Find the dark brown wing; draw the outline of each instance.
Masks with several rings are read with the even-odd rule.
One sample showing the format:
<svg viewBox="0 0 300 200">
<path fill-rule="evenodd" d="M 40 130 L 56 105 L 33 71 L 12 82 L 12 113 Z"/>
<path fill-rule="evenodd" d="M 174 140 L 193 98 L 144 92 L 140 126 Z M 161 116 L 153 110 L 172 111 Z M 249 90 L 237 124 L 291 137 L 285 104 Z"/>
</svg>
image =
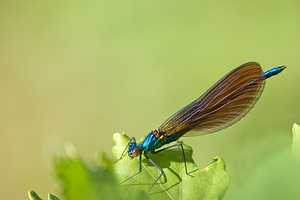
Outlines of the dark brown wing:
<svg viewBox="0 0 300 200">
<path fill-rule="evenodd" d="M 250 62 L 242 65 L 231 71 L 215 84 L 201 96 L 197 99 L 177 112 L 164 122 L 159 128 L 159 130 L 163 131 L 169 135 L 173 135 L 179 137 L 184 134 L 184 136 L 188 136 L 201 135 L 215 132 L 225 128 L 235 123 L 247 114 L 253 107 L 261 95 L 265 82 L 265 76 L 262 76 L 263 72 L 259 64 L 255 62 Z M 194 129 L 196 131 L 187 132 Z"/>
</svg>

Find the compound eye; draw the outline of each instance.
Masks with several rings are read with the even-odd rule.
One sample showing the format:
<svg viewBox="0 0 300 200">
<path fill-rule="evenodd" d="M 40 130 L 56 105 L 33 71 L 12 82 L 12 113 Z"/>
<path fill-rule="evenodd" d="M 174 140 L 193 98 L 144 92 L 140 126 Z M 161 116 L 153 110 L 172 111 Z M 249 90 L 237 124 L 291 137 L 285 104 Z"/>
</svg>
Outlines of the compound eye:
<svg viewBox="0 0 300 200">
<path fill-rule="evenodd" d="M 135 157 L 139 155 L 140 154 L 140 150 L 137 148 L 136 148 L 132 150 L 132 156 Z"/>
</svg>

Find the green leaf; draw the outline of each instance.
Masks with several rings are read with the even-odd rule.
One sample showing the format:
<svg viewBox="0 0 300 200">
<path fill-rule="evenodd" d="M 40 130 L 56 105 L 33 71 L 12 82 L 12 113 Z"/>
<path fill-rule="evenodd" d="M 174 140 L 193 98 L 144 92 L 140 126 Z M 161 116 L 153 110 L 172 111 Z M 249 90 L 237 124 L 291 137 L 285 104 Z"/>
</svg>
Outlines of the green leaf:
<svg viewBox="0 0 300 200">
<path fill-rule="evenodd" d="M 133 190 L 121 191 L 120 184 L 115 177 L 113 173 L 113 164 L 106 156 L 102 155 L 102 164 L 106 167 L 99 166 L 87 167 L 80 157 L 76 152 L 73 146 L 69 145 L 66 149 L 66 154 L 56 158 L 55 166 L 55 170 L 58 177 L 62 186 L 65 199 L 74 200 L 99 200 L 97 199 L 106 200 L 128 200 L 126 199 L 135 200 L 148 199 L 144 191 L 139 190 L 131 191 Z"/>
<path fill-rule="evenodd" d="M 54 195 L 50 194 L 48 194 L 48 200 L 59 200 L 59 198 Z"/>
<path fill-rule="evenodd" d="M 37 194 L 37 193 L 31 190 L 28 191 L 28 195 L 30 199 L 31 200 L 42 200 Z"/>
<path fill-rule="evenodd" d="M 294 160 L 299 161 L 300 161 L 300 129 L 299 124 L 298 126 L 295 122 L 292 129 L 293 135 L 293 137 L 292 152 Z"/>
<path fill-rule="evenodd" d="M 187 200 L 191 199 L 204 200 L 216 200 L 223 199 L 224 196 L 229 183 L 229 174 L 225 172 L 225 162 L 217 156 L 205 169 L 199 170 L 192 159 L 192 148 L 184 144 L 184 149 L 186 157 L 188 173 L 192 175 L 193 177 L 186 175 L 181 148 L 178 146 L 161 152 L 157 154 L 148 153 L 149 157 L 165 172 L 158 182 L 149 192 L 150 199 L 182 199 Z M 128 189 L 132 188 L 139 189 L 146 191 L 151 187 L 160 173 L 158 169 L 154 166 L 142 155 L 142 172 L 122 184 L 124 188 Z M 138 158 L 131 159 L 126 154 L 121 160 L 117 162 L 114 169 L 120 181 L 122 181 L 131 176 L 139 171 L 139 162 Z M 124 134 L 115 133 L 113 137 L 116 144 L 113 148 L 113 152 L 117 159 L 119 158 L 124 150 L 130 139 Z"/>
<path fill-rule="evenodd" d="M 30 200 L 43 200 L 36 194 L 37 193 L 31 190 L 29 190 L 28 193 Z M 58 200 L 60 199 L 55 196 L 56 195 L 49 194 L 48 195 L 48 200 Z"/>
</svg>

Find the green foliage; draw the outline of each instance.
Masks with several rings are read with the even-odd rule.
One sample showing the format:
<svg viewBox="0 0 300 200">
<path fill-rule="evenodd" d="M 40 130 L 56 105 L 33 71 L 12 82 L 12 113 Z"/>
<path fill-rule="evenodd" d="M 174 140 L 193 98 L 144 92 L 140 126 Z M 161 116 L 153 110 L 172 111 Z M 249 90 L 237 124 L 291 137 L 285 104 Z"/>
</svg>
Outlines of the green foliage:
<svg viewBox="0 0 300 200">
<path fill-rule="evenodd" d="M 184 145 L 188 171 L 192 177 L 186 175 L 181 149 L 177 148 L 172 148 L 155 155 L 149 155 L 164 171 L 163 176 L 153 188 L 148 195 L 146 193 L 156 179 L 159 174 L 157 168 L 144 158 L 142 161 L 142 172 L 122 185 L 119 185 L 121 181 L 134 174 L 139 171 L 139 164 L 138 159 L 130 159 L 125 155 L 120 161 L 114 164 L 103 154 L 99 160 L 101 164 L 93 167 L 88 167 L 76 152 L 72 145 L 66 145 L 66 149 L 65 154 L 55 158 L 55 171 L 60 181 L 63 197 L 70 200 L 104 200 L 127 200 L 166 199 L 197 199 L 216 200 L 223 199 L 224 195 L 229 183 L 229 174 L 225 172 L 225 166 L 224 161 L 217 156 L 205 169 L 199 170 L 192 159 L 192 151 L 191 147 Z M 114 137 L 116 144 L 113 149 L 114 154 L 119 157 L 128 143 L 129 139 L 125 134 L 115 134 Z M 29 191 L 29 196 L 31 200 L 42 200 L 34 191 Z M 58 200 L 56 196 L 49 194 L 47 199 Z"/>
<path fill-rule="evenodd" d="M 29 190 L 28 193 L 30 200 L 42 200 L 36 193 L 36 192 Z"/>
<path fill-rule="evenodd" d="M 30 200 L 42 200 L 36 193 L 36 192 L 29 190 L 28 193 Z M 55 196 L 56 195 L 49 194 L 48 195 L 48 200 L 58 200 L 60 199 Z"/>
<path fill-rule="evenodd" d="M 55 164 L 55 168 L 57 176 L 60 180 L 63 190 L 64 198 L 72 200 L 95 200 L 99 199 L 104 200 L 125 200 L 129 199 L 136 200 L 147 199 L 146 193 L 137 189 L 124 191 L 121 188 L 119 183 L 116 179 L 113 173 L 113 164 L 107 157 L 103 156 L 102 161 L 103 166 L 96 166 L 92 169 L 87 167 L 79 156 L 75 152 L 72 148 L 68 148 L 72 151 L 67 150 L 67 155 L 62 156 L 57 158 Z"/>
<path fill-rule="evenodd" d="M 160 154 L 148 154 L 150 158 L 160 167 L 163 169 L 164 173 L 162 177 L 149 193 L 150 199 L 183 199 L 187 200 L 192 199 L 200 199 L 212 200 L 223 199 L 224 195 L 229 183 L 229 174 L 225 172 L 225 166 L 224 161 L 217 156 L 205 169 L 199 170 L 192 159 L 192 148 L 184 144 L 184 149 L 186 157 L 188 171 L 193 177 L 186 175 L 185 168 L 180 147 L 175 147 L 159 153 Z M 140 189 L 147 192 L 148 190 L 154 182 L 160 173 L 158 169 L 150 163 L 147 159 L 142 156 L 142 172 L 136 176 L 123 183 L 123 187 L 129 189 Z M 126 155 L 118 162 L 116 164 L 114 169 L 119 181 L 122 181 L 139 171 L 139 158 L 131 159 Z M 118 159 L 129 141 L 129 138 L 124 134 L 120 134 L 116 133 L 113 138 L 116 144 L 113 149 L 114 154 Z"/>
<path fill-rule="evenodd" d="M 296 122 L 293 126 L 292 130 L 293 134 L 293 138 L 292 151 L 293 156 L 294 160 L 295 160 L 299 161 L 300 159 L 300 128 L 298 124 L 297 126 Z"/>
<path fill-rule="evenodd" d="M 225 172 L 225 166 L 224 161 L 217 156 L 205 169 L 199 170 L 192 159 L 192 151 L 191 147 L 184 145 L 188 171 L 193 177 L 186 176 L 181 150 L 179 147 L 175 147 L 159 153 L 160 154 L 149 154 L 149 157 L 159 166 L 163 169 L 164 173 L 160 180 L 156 183 L 148 195 L 146 193 L 159 175 L 158 169 L 142 156 L 142 172 L 127 181 L 120 186 L 120 182 L 139 171 L 139 158 L 131 159 L 126 155 L 115 164 L 104 155 L 99 159 L 102 164 L 92 168 L 85 165 L 72 146 L 67 146 L 66 150 L 66 154 L 56 158 L 55 163 L 55 170 L 62 186 L 64 198 L 72 200 L 83 200 L 107 199 L 112 200 L 116 199 L 120 200 L 127 199 L 133 200 L 156 199 L 182 199 L 186 200 L 193 199 L 217 200 L 223 198 L 229 183 L 229 174 Z M 243 200 L 253 199 L 260 200 L 270 199 L 274 200 L 289 199 L 300 199 L 300 193 L 298 189 L 300 177 L 300 151 L 300 130 L 297 124 L 293 125 L 293 144 L 292 148 L 293 160 L 291 156 L 291 148 L 285 149 L 279 149 L 271 158 L 266 158 L 259 168 L 248 173 L 252 174 L 251 179 L 245 181 L 232 199 Z M 118 159 L 128 143 L 129 139 L 125 134 L 120 134 L 116 133 L 113 138 L 116 144 L 113 148 L 113 152 Z M 41 200 L 41 198 L 33 191 L 28 192 L 30 200 Z M 55 196 L 48 193 L 48 200 L 60 200 Z"/>
<path fill-rule="evenodd" d="M 59 200 L 59 198 L 54 195 L 50 194 L 48 194 L 48 200 Z"/>
</svg>

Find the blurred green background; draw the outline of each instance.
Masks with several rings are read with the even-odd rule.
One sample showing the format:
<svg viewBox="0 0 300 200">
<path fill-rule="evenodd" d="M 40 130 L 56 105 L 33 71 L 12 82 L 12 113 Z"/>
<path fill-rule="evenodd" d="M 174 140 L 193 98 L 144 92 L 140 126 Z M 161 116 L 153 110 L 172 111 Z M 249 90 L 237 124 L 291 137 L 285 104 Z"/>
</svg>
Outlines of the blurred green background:
<svg viewBox="0 0 300 200">
<path fill-rule="evenodd" d="M 3 199 L 26 199 L 28 189 L 32 189 L 45 197 L 48 192 L 59 195 L 59 189 L 55 181 L 51 160 L 53 155 L 61 152 L 66 141 L 73 143 L 79 152 L 88 163 L 92 163 L 96 152 L 103 151 L 113 158 L 111 151 L 113 145 L 112 136 L 115 132 L 124 132 L 139 139 L 160 125 L 169 116 L 199 96 L 220 78 L 234 68 L 248 61 L 256 61 L 260 63 L 264 71 L 277 66 L 284 65 L 288 67 L 283 73 L 268 80 L 263 94 L 256 106 L 243 120 L 231 127 L 215 134 L 200 137 L 184 138 L 182 140 L 193 147 L 195 161 L 201 169 L 216 155 L 222 157 L 227 165 L 227 170 L 232 176 L 226 199 L 232 199 L 235 194 L 250 178 L 260 164 L 279 150 L 291 145 L 291 129 L 294 122 L 300 123 L 299 93 L 300 53 L 300 2 L 295 0 L 275 1 L 266 0 L 240 1 L 236 0 L 222 1 L 157 1 L 129 0 L 113 1 L 55 1 L 0 1 L 0 8 L 0 124 L 0 163 L 0 192 Z"/>
</svg>

